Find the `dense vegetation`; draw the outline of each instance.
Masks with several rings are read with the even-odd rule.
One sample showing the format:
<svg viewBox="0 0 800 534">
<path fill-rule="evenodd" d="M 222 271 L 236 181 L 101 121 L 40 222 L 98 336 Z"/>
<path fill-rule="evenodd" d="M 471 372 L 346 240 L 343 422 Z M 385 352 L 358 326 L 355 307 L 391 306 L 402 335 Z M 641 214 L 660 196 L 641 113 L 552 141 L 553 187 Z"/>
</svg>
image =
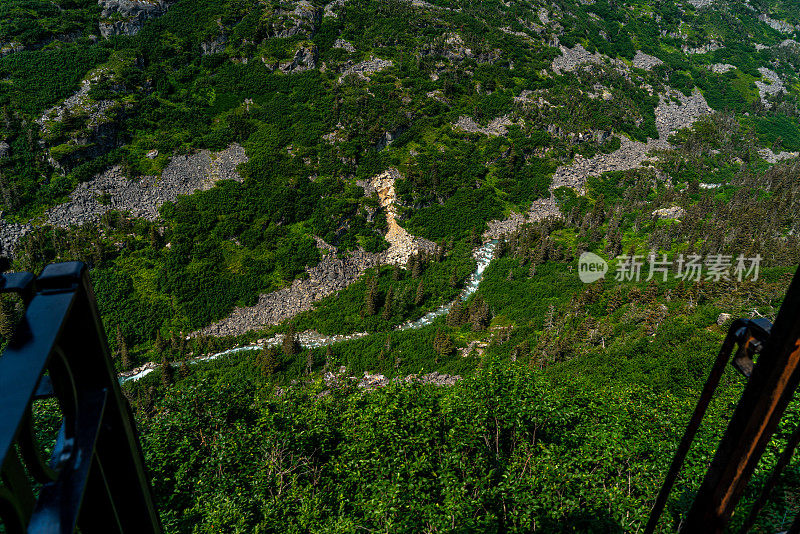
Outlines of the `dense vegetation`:
<svg viewBox="0 0 800 534">
<path fill-rule="evenodd" d="M 451 530 L 561 531 L 565 524 L 572 532 L 628 532 L 640 529 L 725 331 L 716 318 L 723 311 L 734 316 L 775 315 L 800 255 L 797 241 L 773 238 L 777 213 L 795 213 L 797 166 L 777 167 L 740 176 L 736 184 L 694 193 L 671 190 L 639 171 L 594 180 L 583 198 L 563 193 L 564 220 L 538 224 L 511 235 L 486 272 L 478 293 L 457 311 L 418 331 L 383 333 L 335 346 L 292 354 L 273 350 L 230 357 L 224 362 L 182 368 L 168 379 L 157 372 L 136 383 L 129 391 L 145 429 L 148 457 L 159 497 L 169 510 L 163 517 L 178 532 L 201 523 L 208 530 L 266 531 L 283 524 L 286 531 L 348 531 L 358 527 L 390 531 Z M 762 253 L 765 263 L 757 281 L 617 282 L 614 279 L 582 285 L 574 269 L 578 251 L 645 253 L 652 246 L 665 253 L 745 250 L 747 254 Z M 673 531 L 697 486 L 743 384 L 730 369 L 662 522 L 663 532 Z M 400 377 L 437 370 L 469 377 L 450 389 L 403 384 L 365 392 L 345 377 L 368 372 Z M 797 468 L 787 473 L 762 517 L 758 532 L 776 531 L 795 511 Z M 739 522 L 792 428 L 796 406 L 764 458 L 755 482 L 734 519 Z M 719 130 L 700 125 L 676 149 L 713 150 Z M 327 317 L 339 309 L 344 318 L 349 298 L 362 303 L 365 286 L 351 298 L 345 292 L 341 309 L 327 305 L 300 324 L 329 325 Z M 657 205 L 682 204 L 689 212 L 680 222 L 660 221 L 649 215 Z M 469 319 L 476 301 L 485 301 L 491 310 L 491 324 Z M 722 158 L 735 156 L 736 143 L 726 143 Z M 450 338 L 449 351 L 436 341 L 443 332 Z M 348 371 L 332 382 L 342 364 Z"/>
<path fill-rule="evenodd" d="M 425 2 L 351 0 L 338 4 L 225 0 L 179 0 L 133 36 L 96 37 L 99 9 L 94 1 L 5 0 L 0 7 L 0 110 L 0 202 L 5 222 L 34 222 L 35 228 L 16 246 L 14 268 L 37 271 L 50 261 L 87 260 L 119 371 L 156 361 L 160 369 L 125 388 L 136 414 L 162 517 L 168 532 L 536 531 L 625 532 L 640 530 L 722 336 L 718 315 L 774 317 L 800 257 L 798 160 L 771 165 L 769 152 L 800 151 L 798 87 L 799 31 L 778 31 L 758 17 L 797 27 L 800 10 L 789 0 L 718 1 L 705 10 L 671 0 L 513 2 L 444 0 Z M 230 339 L 188 335 L 255 301 L 259 294 L 288 286 L 323 258 L 315 236 L 344 252 L 360 249 L 376 253 L 386 250 L 387 212 L 363 189 L 364 181 L 395 167 L 398 219 L 407 232 L 437 243 L 437 253 L 415 256 L 407 269 L 383 265 L 290 321 Z M 163 205 L 154 221 L 115 211 L 81 227 L 55 228 L 45 224 L 48 210 L 104 169 L 117 165 L 128 178 L 161 173 L 172 157 L 235 144 L 243 145 L 249 160 L 239 168 L 243 182 L 229 181 Z M 555 170 L 577 159 L 612 154 L 627 142 L 658 137 L 656 107 L 679 100 L 670 88 L 688 96 L 699 90 L 715 113 L 680 131 L 641 168 L 589 178 L 582 192 L 550 188 Z M 618 254 L 761 254 L 762 273 L 757 281 L 641 282 L 613 280 Z M 424 328 L 402 331 L 395 328 L 456 299 L 476 264 L 471 253 L 490 222 L 552 195 L 563 217 L 524 226 L 503 239 L 478 291 Z M 729 371 L 662 521 L 662 532 L 675 530 L 692 497 L 743 384 Z M 758 532 L 776 532 L 796 513 L 799 470 L 792 466 L 762 517 Z M 576 258 L 588 250 L 612 260 L 607 280 L 584 286 L 577 277 Z M 189 363 L 193 358 L 281 333 L 287 334 L 282 347 L 242 352 L 214 362 Z M 602 53 L 602 60 L 573 71 L 554 72 L 560 46 Z M 299 348 L 293 334 L 310 329 L 327 336 L 366 332 L 358 339 L 312 350 Z M 762 481 L 798 415 L 795 405 L 755 476 Z M 405 378 L 435 371 L 464 378 L 452 387 L 427 386 Z M 0 304 L 0 336 L 7 338 L 21 307 L 5 298 Z M 781 75 L 786 90 L 762 97 L 756 84 L 769 80 L 760 67 Z M 396 383 L 369 391 L 356 385 L 363 373 L 381 373 Z M 392 62 L 373 72 L 345 75 L 347 70 L 375 58 Z M 648 70 L 631 67 L 638 50 L 661 61 Z M 656 209 L 684 209 L 678 219 L 657 217 Z M 58 110 L 76 90 L 81 97 L 68 111 Z M 471 117 L 483 131 L 456 126 Z"/>
<path fill-rule="evenodd" d="M 542 75 L 558 52 L 542 42 L 499 30 L 526 32 L 541 22 L 534 7 L 466 3 L 460 12 L 425 9 L 401 2 L 348 2 L 336 18 L 298 19 L 291 10 L 253 11 L 249 2 L 182 0 L 136 35 L 96 41 L 57 38 L 41 49 L 26 36 L 28 49 L 0 58 L 0 71 L 6 75 L 0 94 L 11 155 L 0 162 L 0 184 L 6 217 L 29 218 L 62 199 L 74 186 L 110 164 L 121 164 L 130 175 L 160 172 L 170 156 L 198 148 L 221 149 L 235 141 L 244 144 L 249 157 L 243 185 L 227 184 L 166 206 L 155 226 L 121 224 L 104 232 L 78 230 L 62 239 L 46 230 L 32 234 L 17 260 L 20 268 L 36 269 L 50 259 L 74 257 L 91 260 L 109 324 L 122 324 L 125 339 L 134 345 L 197 329 L 302 274 L 302 267 L 317 262 L 311 234 L 345 250 L 360 246 L 371 252 L 383 249 L 383 217 L 353 183 L 394 165 L 404 174 L 397 186 L 408 231 L 438 241 L 445 238 L 459 241 L 483 230 L 485 222 L 546 194 L 552 171 L 577 153 L 588 157 L 618 147 L 618 136 L 603 145 L 591 136 L 576 141 L 575 133 L 609 131 L 641 140 L 657 136 L 653 111 L 659 100 L 643 88 L 675 87 L 689 94 L 696 84 L 714 108 L 739 113 L 735 119 L 763 145 L 778 150 L 798 149 L 796 94 L 790 90 L 766 108 L 752 82 L 762 76 L 755 67 L 770 63 L 779 72 L 793 76 L 799 60 L 791 47 L 753 49 L 754 42 L 776 45 L 782 35 L 734 4 L 714 10 L 680 11 L 673 3 L 619 5 L 603 2 L 584 5 L 566 1 L 549 6 L 550 17 L 569 30 L 558 37 L 564 47 L 581 43 L 588 49 L 629 61 L 637 49 L 658 57 L 664 65 L 626 77 L 607 65 L 560 76 Z M 88 104 L 40 130 L 31 121 L 71 92 L 92 72 Z M 482 124 L 506 114 L 515 122 L 502 137 L 469 134 L 451 126 L 463 114 Z M 113 102 L 108 118 L 116 130 L 112 140 L 92 140 L 87 118 L 100 102 Z M 362 80 L 356 75 L 339 80 L 342 68 L 375 55 L 395 64 Z M 314 51 L 317 68 L 285 75 L 274 67 L 301 48 Z M 677 37 L 659 38 L 656 31 L 689 36 L 685 46 L 702 46 L 711 36 L 725 46 L 705 54 L 681 54 Z M 524 91 L 545 94 L 553 106 L 522 106 L 516 101 Z M 95 22 L 93 9 L 64 6 L 82 25 Z M 583 89 L 598 84 L 609 89 L 611 99 L 591 99 Z M 794 15 L 782 3 L 762 6 L 791 23 Z M 202 46 L 223 35 L 225 46 L 216 53 L 203 54 Z M 721 61 L 737 67 L 725 74 L 713 74 L 707 66 Z M 7 32 L 9 37 L 24 33 L 25 21 L 18 17 Z M 42 149 L 61 166 L 56 171 L 43 162 Z M 356 52 L 333 46 L 338 38 L 348 40 Z M 54 30 L 35 41 L 40 44 L 63 34 Z M 90 146 L 79 145 L 89 127 Z M 154 160 L 144 156 L 155 148 L 160 154 Z M 392 132 L 393 142 L 386 147 L 385 132 Z M 117 307 L 120 291 L 130 295 Z M 274 37 L 292 27 L 291 37 Z M 336 142 L 322 140 L 332 131 Z"/>
</svg>

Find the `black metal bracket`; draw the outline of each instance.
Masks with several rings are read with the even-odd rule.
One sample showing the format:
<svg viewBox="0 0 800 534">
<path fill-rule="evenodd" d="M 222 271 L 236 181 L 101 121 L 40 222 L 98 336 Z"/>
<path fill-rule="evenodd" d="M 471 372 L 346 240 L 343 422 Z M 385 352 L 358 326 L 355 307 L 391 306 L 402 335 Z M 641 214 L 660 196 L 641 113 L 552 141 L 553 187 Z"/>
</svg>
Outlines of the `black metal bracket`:
<svg viewBox="0 0 800 534">
<path fill-rule="evenodd" d="M 764 318 L 759 318 L 755 319 L 741 319 L 732 324 L 728 335 L 733 335 L 738 347 L 738 349 L 731 363 L 742 375 L 749 379 L 752 374 L 754 366 L 754 356 L 763 351 L 772 329 L 772 323 L 768 320 Z"/>
<path fill-rule="evenodd" d="M 0 359 L 0 520 L 9 534 L 35 533 L 41 534 L 81 532 L 88 533 L 127 533 L 160 534 L 161 528 L 130 408 L 120 389 L 85 264 L 76 261 L 46 266 L 38 278 L 29 273 L 0 274 L 0 292 L 18 292 L 26 303 L 26 310 L 17 332 Z M 33 401 L 50 397 L 57 399 L 63 418 L 58 438 L 48 465 L 35 445 L 32 411 Z"/>
<path fill-rule="evenodd" d="M 35 290 L 36 278 L 32 273 L 26 272 L 20 272 L 18 273 L 6 273 L 0 274 L 0 292 L 5 293 L 17 293 L 26 305 L 31 299 Z"/>
</svg>

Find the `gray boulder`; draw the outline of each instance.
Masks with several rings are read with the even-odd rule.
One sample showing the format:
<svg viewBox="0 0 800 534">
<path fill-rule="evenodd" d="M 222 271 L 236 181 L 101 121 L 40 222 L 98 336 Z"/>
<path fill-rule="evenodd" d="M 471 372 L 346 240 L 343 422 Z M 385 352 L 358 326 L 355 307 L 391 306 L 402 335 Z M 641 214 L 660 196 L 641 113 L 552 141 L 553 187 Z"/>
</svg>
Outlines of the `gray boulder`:
<svg viewBox="0 0 800 534">
<path fill-rule="evenodd" d="M 114 35 L 134 35 L 139 32 L 147 20 L 163 15 L 169 7 L 167 0 L 98 0 L 98 5 L 102 8 L 99 28 L 101 35 L 105 38 Z"/>
<path fill-rule="evenodd" d="M 299 48 L 291 61 L 281 63 L 279 68 L 282 72 L 287 73 L 301 72 L 316 68 L 318 57 L 318 50 L 316 46 L 312 45 Z"/>
</svg>

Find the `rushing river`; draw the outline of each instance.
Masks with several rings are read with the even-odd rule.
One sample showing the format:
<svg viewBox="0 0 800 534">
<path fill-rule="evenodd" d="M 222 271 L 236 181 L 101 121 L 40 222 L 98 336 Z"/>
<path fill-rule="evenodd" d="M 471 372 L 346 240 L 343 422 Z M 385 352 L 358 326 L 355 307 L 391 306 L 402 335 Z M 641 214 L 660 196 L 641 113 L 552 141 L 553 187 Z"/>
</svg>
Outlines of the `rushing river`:
<svg viewBox="0 0 800 534">
<path fill-rule="evenodd" d="M 476 260 L 477 264 L 475 271 L 469 277 L 466 285 L 459 298 L 464 301 L 477 290 L 483 277 L 484 272 L 493 259 L 497 241 L 493 240 L 484 244 L 473 252 L 473 256 Z M 348 335 L 325 336 L 313 331 L 300 333 L 298 337 L 301 345 L 306 348 L 317 348 L 357 339 L 368 336 L 367 332 L 360 332 Z M 437 317 L 447 314 L 450 310 L 454 302 L 451 302 L 432 311 L 417 320 L 406 322 L 394 329 L 398 331 L 418 329 L 431 324 Z M 190 364 L 208 361 L 245 351 L 261 350 L 264 345 L 260 344 L 239 347 L 187 361 Z M 149 374 L 157 368 L 157 364 L 149 364 L 146 368 L 133 375 L 120 378 L 120 383 L 137 380 Z M 265 344 L 274 346 L 282 343 L 282 335 L 277 335 L 267 340 Z"/>
</svg>

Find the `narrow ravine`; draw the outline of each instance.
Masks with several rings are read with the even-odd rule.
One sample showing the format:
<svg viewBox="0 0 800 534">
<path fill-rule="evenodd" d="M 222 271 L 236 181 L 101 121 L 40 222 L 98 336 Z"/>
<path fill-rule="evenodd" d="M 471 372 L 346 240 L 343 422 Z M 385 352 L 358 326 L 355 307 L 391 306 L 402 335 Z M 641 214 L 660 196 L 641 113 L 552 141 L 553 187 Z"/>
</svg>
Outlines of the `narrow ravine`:
<svg viewBox="0 0 800 534">
<path fill-rule="evenodd" d="M 463 301 L 467 300 L 478 288 L 486 269 L 492 261 L 498 240 L 490 240 L 472 252 L 477 263 L 475 271 L 469 276 L 465 287 L 459 297 Z M 305 348 L 318 348 L 365 337 L 371 334 L 365 332 L 359 332 L 347 335 L 324 336 L 314 331 L 305 331 L 298 335 L 301 346 Z M 214 360 L 230 355 L 245 351 L 261 350 L 265 346 L 278 346 L 284 338 L 281 333 L 267 340 L 262 344 L 238 347 L 217 353 L 185 361 L 192 364 Z M 395 332 L 418 329 L 430 325 L 436 318 L 448 313 L 455 301 L 453 301 L 430 312 L 417 320 L 404 323 L 395 328 Z M 160 365 L 153 362 L 148 362 L 127 375 L 120 375 L 120 383 L 139 380 L 154 371 Z"/>
</svg>

